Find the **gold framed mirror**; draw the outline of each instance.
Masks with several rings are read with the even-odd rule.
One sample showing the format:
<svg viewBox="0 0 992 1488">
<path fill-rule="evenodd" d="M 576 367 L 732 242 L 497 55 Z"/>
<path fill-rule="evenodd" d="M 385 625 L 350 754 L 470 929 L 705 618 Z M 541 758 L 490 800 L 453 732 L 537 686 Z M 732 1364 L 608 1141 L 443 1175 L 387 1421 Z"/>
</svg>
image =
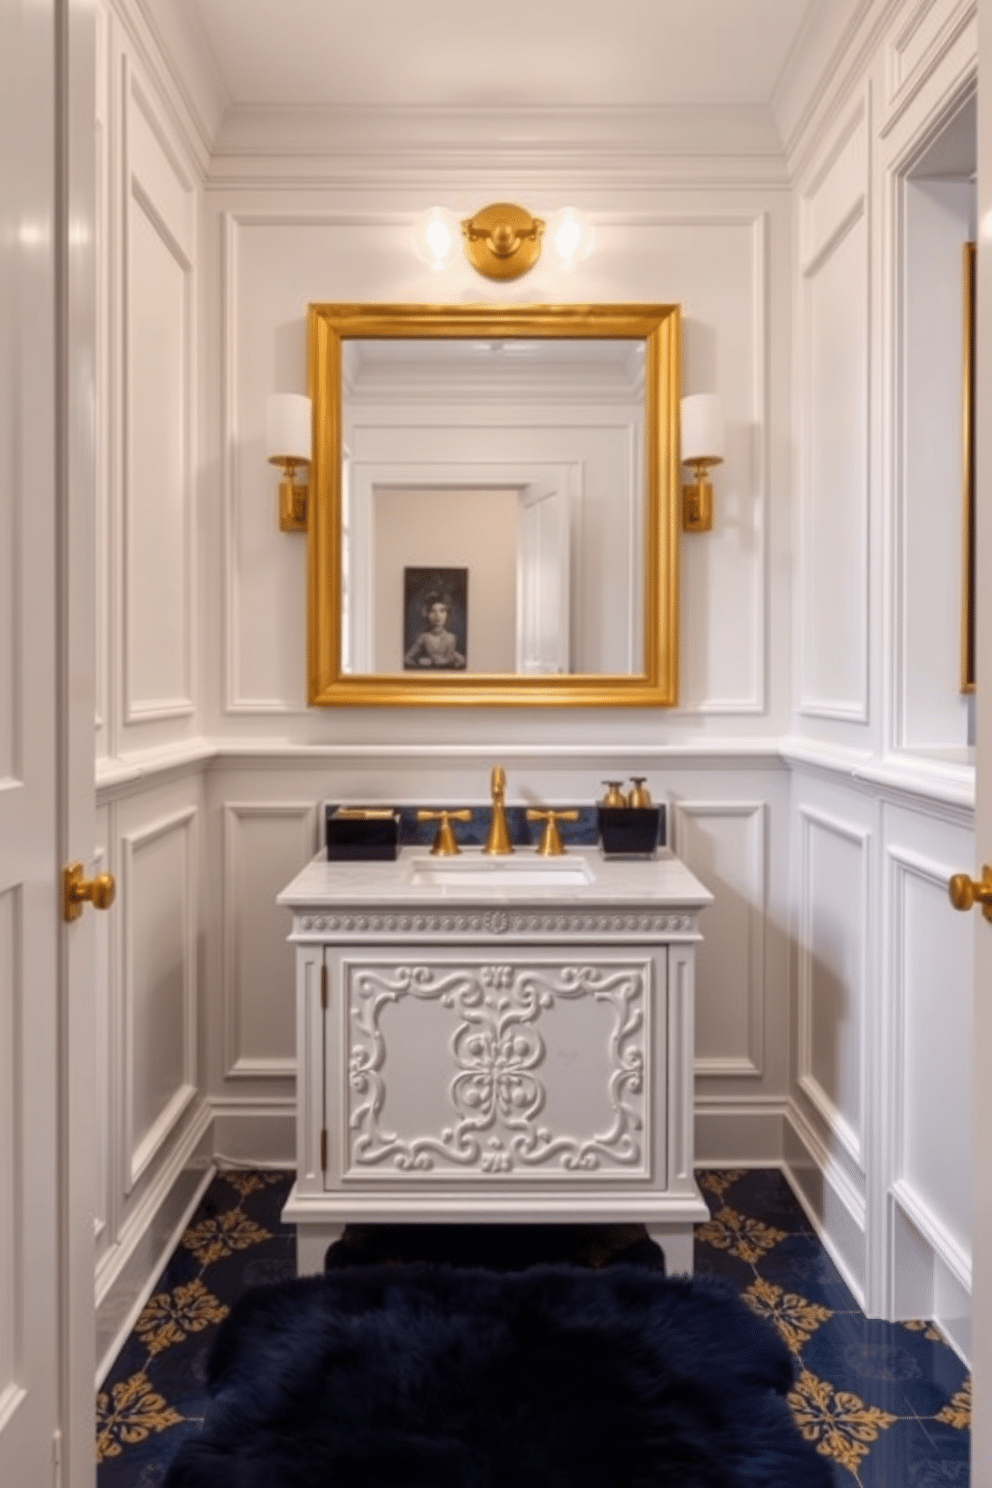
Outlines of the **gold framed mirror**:
<svg viewBox="0 0 992 1488">
<path fill-rule="evenodd" d="M 315 418 L 308 521 L 308 701 L 314 706 L 672 706 L 678 701 L 678 443 L 680 311 L 677 305 L 516 306 L 311 304 L 308 313 L 308 380 Z"/>
</svg>

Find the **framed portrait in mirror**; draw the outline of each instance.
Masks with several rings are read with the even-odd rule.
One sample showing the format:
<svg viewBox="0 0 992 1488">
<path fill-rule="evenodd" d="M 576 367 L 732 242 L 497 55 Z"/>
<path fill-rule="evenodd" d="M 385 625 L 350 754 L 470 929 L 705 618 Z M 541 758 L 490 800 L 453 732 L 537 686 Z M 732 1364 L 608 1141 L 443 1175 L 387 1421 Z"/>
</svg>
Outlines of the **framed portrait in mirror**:
<svg viewBox="0 0 992 1488">
<path fill-rule="evenodd" d="M 409 671 L 462 671 L 468 664 L 468 568 L 405 567 L 404 572 L 403 615 L 404 619 L 403 650 L 403 669 Z"/>
</svg>

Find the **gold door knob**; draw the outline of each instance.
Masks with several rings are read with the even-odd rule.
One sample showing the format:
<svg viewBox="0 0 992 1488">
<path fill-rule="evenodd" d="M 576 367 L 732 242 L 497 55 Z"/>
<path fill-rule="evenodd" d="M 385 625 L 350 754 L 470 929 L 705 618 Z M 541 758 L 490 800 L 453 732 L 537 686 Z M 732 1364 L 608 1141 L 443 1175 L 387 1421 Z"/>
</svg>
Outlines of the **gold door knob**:
<svg viewBox="0 0 992 1488">
<path fill-rule="evenodd" d="M 981 905 L 983 916 L 992 923 L 992 867 L 986 864 L 982 871 L 982 879 L 978 881 L 972 880 L 966 872 L 952 875 L 948 885 L 949 898 L 954 908 L 960 911 L 970 910 L 976 903 Z"/>
<path fill-rule="evenodd" d="M 115 900 L 116 884 L 113 875 L 108 873 L 100 874 L 89 880 L 85 880 L 83 865 L 79 863 L 67 865 L 63 875 L 63 913 L 65 921 L 72 922 L 78 919 L 86 902 L 91 902 L 97 910 L 107 910 Z"/>
</svg>

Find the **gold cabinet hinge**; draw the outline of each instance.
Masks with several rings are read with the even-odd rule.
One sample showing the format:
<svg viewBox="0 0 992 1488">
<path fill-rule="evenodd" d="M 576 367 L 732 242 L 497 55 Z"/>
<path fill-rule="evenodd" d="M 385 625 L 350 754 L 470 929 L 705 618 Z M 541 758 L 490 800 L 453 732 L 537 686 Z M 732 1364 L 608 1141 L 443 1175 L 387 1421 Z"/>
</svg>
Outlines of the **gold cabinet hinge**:
<svg viewBox="0 0 992 1488">
<path fill-rule="evenodd" d="M 321 968 L 321 1003 L 322 1009 L 326 1010 L 328 1006 L 328 975 L 326 963 Z"/>
<path fill-rule="evenodd" d="M 326 1171 L 327 1165 L 327 1148 L 328 1144 L 326 1128 L 322 1128 L 320 1135 L 320 1155 L 321 1171 Z"/>
</svg>

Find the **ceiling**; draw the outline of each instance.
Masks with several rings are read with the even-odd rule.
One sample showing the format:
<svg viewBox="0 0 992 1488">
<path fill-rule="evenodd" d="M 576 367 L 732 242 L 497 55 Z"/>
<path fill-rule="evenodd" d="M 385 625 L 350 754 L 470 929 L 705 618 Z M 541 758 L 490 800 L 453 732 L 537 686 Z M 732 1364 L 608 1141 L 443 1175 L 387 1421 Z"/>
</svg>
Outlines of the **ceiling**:
<svg viewBox="0 0 992 1488">
<path fill-rule="evenodd" d="M 206 50 L 227 107 L 243 108 L 280 105 L 385 109 L 408 107 L 528 109 L 648 108 L 696 106 L 771 107 L 803 34 L 837 6 L 837 0 L 563 0 L 505 0 L 491 7 L 467 4 L 465 0 L 263 0 L 182 0 Z"/>
</svg>

